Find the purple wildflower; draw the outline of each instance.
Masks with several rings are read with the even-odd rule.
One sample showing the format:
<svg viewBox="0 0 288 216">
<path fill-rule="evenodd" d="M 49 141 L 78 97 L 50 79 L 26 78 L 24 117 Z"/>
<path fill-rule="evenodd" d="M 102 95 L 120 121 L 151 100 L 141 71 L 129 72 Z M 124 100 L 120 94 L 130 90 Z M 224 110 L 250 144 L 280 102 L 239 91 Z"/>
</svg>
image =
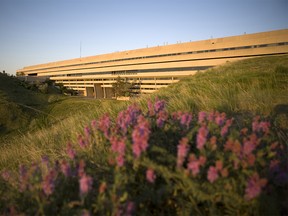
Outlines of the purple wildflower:
<svg viewBox="0 0 288 216">
<path fill-rule="evenodd" d="M 214 121 L 215 113 L 214 112 L 210 112 L 207 117 L 207 118 L 209 122 L 213 122 Z"/>
<path fill-rule="evenodd" d="M 124 156 L 125 155 L 121 155 L 119 154 L 116 158 L 116 160 L 118 167 L 122 167 L 123 166 L 125 161 Z"/>
<path fill-rule="evenodd" d="M 132 125 L 136 124 L 138 115 L 142 112 L 141 111 L 135 104 L 128 107 L 127 110 L 121 111 L 118 115 L 117 120 L 117 124 L 120 128 L 123 134 L 126 134 L 127 130 L 127 128 L 131 125 Z"/>
<path fill-rule="evenodd" d="M 112 136 L 111 138 L 110 136 L 111 149 L 113 152 L 117 152 L 118 150 L 118 138 L 116 136 Z"/>
<path fill-rule="evenodd" d="M 162 110 L 158 113 L 156 123 L 159 128 L 162 128 L 164 126 L 164 122 L 166 121 L 168 117 L 168 113 L 166 111 Z"/>
<path fill-rule="evenodd" d="M 200 151 L 204 146 L 204 144 L 205 144 L 207 140 L 208 130 L 205 125 L 202 125 L 199 129 L 197 135 L 197 147 Z"/>
<path fill-rule="evenodd" d="M 267 184 L 267 180 L 265 179 L 260 179 L 258 173 L 254 173 L 249 179 L 246 185 L 245 194 L 245 198 L 248 200 L 250 200 L 256 197 L 260 194 L 263 187 Z"/>
<path fill-rule="evenodd" d="M 50 170 L 46 176 L 45 176 L 43 181 L 42 184 L 42 188 L 45 194 L 48 196 L 52 194 L 55 188 L 56 171 L 54 170 Z"/>
<path fill-rule="evenodd" d="M 110 140 L 111 144 L 111 148 L 112 152 L 116 153 L 117 155 L 116 162 L 117 160 L 117 164 L 120 168 L 121 167 L 124 165 L 124 160 L 126 144 L 125 143 L 125 138 L 118 139 L 117 137 L 111 137 Z"/>
<path fill-rule="evenodd" d="M 271 123 L 267 122 L 261 121 L 263 122 L 260 122 L 259 126 L 259 130 L 261 130 L 265 133 L 269 133 L 270 124 Z"/>
<path fill-rule="evenodd" d="M 252 123 L 252 131 L 254 132 L 258 131 L 259 122 L 260 118 L 260 116 L 255 116 Z"/>
<path fill-rule="evenodd" d="M 125 142 L 125 138 L 124 138 L 120 140 L 119 139 L 118 145 L 118 149 L 117 150 L 119 154 L 124 155 L 125 153 L 125 149 L 126 147 Z"/>
<path fill-rule="evenodd" d="M 182 166 L 186 156 L 189 149 L 188 140 L 189 142 L 188 138 L 184 137 L 179 141 L 179 143 L 177 147 L 178 148 L 177 155 L 177 167 L 180 168 Z"/>
<path fill-rule="evenodd" d="M 117 124 L 120 128 L 123 134 L 126 134 L 127 130 L 128 127 L 131 121 L 130 116 L 126 114 L 126 110 L 119 112 L 117 119 Z"/>
<path fill-rule="evenodd" d="M 187 166 L 188 170 L 191 171 L 193 176 L 195 177 L 200 171 L 200 167 L 205 165 L 206 161 L 206 157 L 202 156 L 201 155 L 197 161 L 197 159 L 195 155 L 196 154 L 191 154 L 189 158 L 189 162 Z"/>
<path fill-rule="evenodd" d="M 177 120 L 181 119 L 182 113 L 183 112 L 179 111 L 177 112 L 173 112 L 171 116 L 172 116 L 172 120 L 176 121 Z"/>
<path fill-rule="evenodd" d="M 252 153 L 252 152 L 256 147 L 254 143 L 250 140 L 245 140 L 243 145 L 243 149 L 242 150 L 244 155 L 248 155 Z"/>
<path fill-rule="evenodd" d="M 84 160 L 80 160 L 78 166 L 78 176 L 81 176 L 85 174 L 84 167 L 85 169 L 85 164 Z"/>
<path fill-rule="evenodd" d="M 145 117 L 141 115 L 138 117 L 137 124 L 134 128 L 132 135 L 133 144 L 132 148 L 134 155 L 138 158 L 141 154 L 144 150 L 145 152 L 148 146 L 148 142 L 150 133 L 150 127 L 149 122 L 144 118 Z"/>
<path fill-rule="evenodd" d="M 6 170 L 1 172 L 1 176 L 5 181 L 9 181 L 11 177 L 11 173 L 8 171 Z"/>
<path fill-rule="evenodd" d="M 198 123 L 202 123 L 205 119 L 206 117 L 206 113 L 202 111 L 198 113 Z"/>
<path fill-rule="evenodd" d="M 70 143 L 68 143 L 66 148 L 66 152 L 69 158 L 73 160 L 75 159 L 76 152 L 75 151 L 72 147 L 72 144 Z"/>
<path fill-rule="evenodd" d="M 89 126 L 86 126 L 84 129 L 85 137 L 88 138 L 90 137 L 91 133 L 91 128 L 90 130 Z"/>
<path fill-rule="evenodd" d="M 130 201 L 127 203 L 125 215 L 128 216 L 134 215 L 133 214 L 135 210 L 135 206 L 134 202 Z"/>
<path fill-rule="evenodd" d="M 218 174 L 217 170 L 214 166 L 210 166 L 207 174 L 207 179 L 208 179 L 210 183 L 212 183 L 218 179 Z"/>
<path fill-rule="evenodd" d="M 149 168 L 146 172 L 146 178 L 148 182 L 153 183 L 154 183 L 154 182 L 156 178 L 156 176 L 153 169 Z"/>
<path fill-rule="evenodd" d="M 223 127 L 222 126 L 221 132 L 221 136 L 224 137 L 228 132 L 229 128 L 232 124 L 233 119 L 229 119 L 229 121 L 228 119 Z"/>
<path fill-rule="evenodd" d="M 189 170 L 191 171 L 193 176 L 196 176 L 200 171 L 200 162 L 196 160 L 190 160 L 187 166 L 188 170 Z"/>
<path fill-rule="evenodd" d="M 123 154 L 125 153 L 125 140 L 127 139 L 123 138 L 120 139 L 116 137 L 112 137 L 110 138 L 111 146 L 111 150 L 116 153 Z"/>
<path fill-rule="evenodd" d="M 158 113 L 163 110 L 164 110 L 165 106 L 165 102 L 166 103 L 164 100 L 160 100 L 157 98 L 156 97 L 156 101 L 154 105 L 154 109 L 156 113 Z"/>
<path fill-rule="evenodd" d="M 82 135 L 79 135 L 78 138 L 78 142 L 81 148 L 83 148 L 87 146 L 86 140 L 83 139 Z"/>
<path fill-rule="evenodd" d="M 93 181 L 92 177 L 89 176 L 85 174 L 83 174 L 79 180 L 79 184 L 80 192 L 81 195 L 85 195 L 90 191 L 92 187 Z"/>
<path fill-rule="evenodd" d="M 216 112 L 215 122 L 218 126 L 222 126 L 224 123 L 226 119 L 226 114 L 225 113 L 221 113 L 221 114 L 218 112 Z"/>
<path fill-rule="evenodd" d="M 98 124 L 98 128 L 101 129 L 99 130 L 103 132 L 105 137 L 108 139 L 110 134 L 110 128 L 111 124 L 110 119 L 108 114 L 106 114 L 101 118 L 99 119 Z"/>
<path fill-rule="evenodd" d="M 133 144 L 132 148 L 133 150 L 133 154 L 134 152 L 135 157 L 138 157 L 136 158 L 140 157 L 141 153 L 142 153 L 142 149 L 139 143 L 137 141 L 137 144 Z"/>
<path fill-rule="evenodd" d="M 226 125 L 224 125 L 221 129 L 221 136 L 224 137 L 228 132 L 229 127 Z"/>
<path fill-rule="evenodd" d="M 62 160 L 64 161 L 61 161 L 61 165 L 59 166 L 61 166 L 61 170 L 63 174 L 67 177 L 71 175 L 71 169 L 69 163 L 68 164 L 66 160 Z"/>
<path fill-rule="evenodd" d="M 259 132 L 261 131 L 265 133 L 265 134 L 269 133 L 270 123 L 265 121 L 263 121 L 259 122 L 260 118 L 260 116 L 255 116 L 257 117 L 254 117 L 252 124 L 252 131 L 255 132 Z"/>
<path fill-rule="evenodd" d="M 186 127 L 188 130 L 191 120 L 192 122 L 192 115 L 188 113 L 185 113 L 181 115 L 180 122 L 181 125 Z"/>
<path fill-rule="evenodd" d="M 97 127 L 97 121 L 96 120 L 92 120 L 91 125 L 93 129 L 96 129 Z"/>
</svg>

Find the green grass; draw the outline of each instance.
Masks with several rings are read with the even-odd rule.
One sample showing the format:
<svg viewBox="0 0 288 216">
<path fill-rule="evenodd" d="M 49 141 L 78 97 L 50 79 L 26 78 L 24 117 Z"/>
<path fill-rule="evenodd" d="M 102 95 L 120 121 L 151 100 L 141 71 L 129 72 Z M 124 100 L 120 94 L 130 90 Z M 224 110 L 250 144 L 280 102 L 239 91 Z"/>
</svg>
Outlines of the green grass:
<svg viewBox="0 0 288 216">
<path fill-rule="evenodd" d="M 20 85 L 21 83 L 18 79 L 8 76 L 4 74 L 0 73 L 0 138 L 9 133 L 12 133 L 20 129 L 26 128 L 30 128 L 30 122 L 38 117 L 41 112 L 38 112 L 46 108 L 48 104 L 48 95 L 45 95 L 25 89 L 24 87 Z"/>
<path fill-rule="evenodd" d="M 167 100 L 169 111 L 182 111 L 197 112 L 201 110 L 206 111 L 216 110 L 225 112 L 238 119 L 240 124 L 243 119 L 256 114 L 267 115 L 273 113 L 277 105 L 288 106 L 288 55 L 283 56 L 265 57 L 245 60 L 233 63 L 229 63 L 207 71 L 184 79 L 179 82 L 159 91 L 154 94 L 141 97 L 128 102 L 123 102 L 111 100 L 93 100 L 80 98 L 62 97 L 55 95 L 44 95 L 31 92 L 25 89 L 20 88 L 17 84 L 4 81 L 2 75 L 0 78 L 0 103 L 12 103 L 13 109 L 6 107 L 10 105 L 5 105 L 4 112 L 4 116 L 15 115 L 15 112 L 18 119 L 24 118 L 21 124 L 13 120 L 8 121 L 13 129 L 13 122 L 18 125 L 16 128 L 20 128 L 28 124 L 30 129 L 23 132 L 14 132 L 12 136 L 5 136 L 0 147 L 0 170 L 4 168 L 10 168 L 14 169 L 21 163 L 30 163 L 35 160 L 39 160 L 42 154 L 47 154 L 53 159 L 61 157 L 63 153 L 63 148 L 69 140 L 77 143 L 77 135 L 83 131 L 83 127 L 90 124 L 91 120 L 96 119 L 105 113 L 115 116 L 130 103 L 136 103 L 145 108 L 147 100 L 157 97 Z M 287 130 L 287 116 L 284 111 L 280 116 L 279 123 L 283 130 Z M 30 106 L 43 112 L 42 114 L 35 114 L 36 111 L 28 110 L 18 105 L 19 103 Z M 93 159 L 95 163 L 100 160 L 101 154 L 99 150 L 99 155 Z"/>
<path fill-rule="evenodd" d="M 229 63 L 210 70 L 204 73 L 199 73 L 195 75 L 184 79 L 180 82 L 165 89 L 161 89 L 156 95 L 167 100 L 170 110 L 174 111 L 181 110 L 192 110 L 196 112 L 202 110 L 207 111 L 216 110 L 223 111 L 234 114 L 238 112 L 250 112 L 254 114 L 258 113 L 264 115 L 271 113 L 276 105 L 281 104 L 288 104 L 288 56 L 267 57 L 250 59 L 233 63 Z"/>
</svg>

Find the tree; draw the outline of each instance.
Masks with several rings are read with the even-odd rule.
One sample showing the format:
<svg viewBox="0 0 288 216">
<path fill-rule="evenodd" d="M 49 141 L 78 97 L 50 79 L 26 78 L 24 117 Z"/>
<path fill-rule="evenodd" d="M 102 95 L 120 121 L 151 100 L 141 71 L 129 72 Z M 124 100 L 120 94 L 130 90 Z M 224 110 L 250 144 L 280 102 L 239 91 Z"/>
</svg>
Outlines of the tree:
<svg viewBox="0 0 288 216">
<path fill-rule="evenodd" d="M 129 83 L 126 78 L 122 78 L 119 76 L 118 76 L 115 83 L 112 84 L 112 88 L 113 92 L 116 97 L 126 96 L 130 96 L 130 90 L 132 86 L 133 85 Z"/>
</svg>

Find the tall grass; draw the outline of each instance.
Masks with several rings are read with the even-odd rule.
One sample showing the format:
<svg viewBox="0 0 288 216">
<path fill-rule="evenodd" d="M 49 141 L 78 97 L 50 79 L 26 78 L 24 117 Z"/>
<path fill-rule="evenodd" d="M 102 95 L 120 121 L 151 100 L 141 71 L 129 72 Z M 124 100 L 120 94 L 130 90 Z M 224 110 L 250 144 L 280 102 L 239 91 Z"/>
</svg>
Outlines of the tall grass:
<svg viewBox="0 0 288 216">
<path fill-rule="evenodd" d="M 180 82 L 171 86 L 166 89 L 161 89 L 156 95 L 169 101 L 169 108 L 171 111 L 182 110 L 192 110 L 196 112 L 202 110 L 209 111 L 214 110 L 225 111 L 229 113 L 246 112 L 266 114 L 271 113 L 277 104 L 288 104 L 288 55 L 278 57 L 266 57 L 246 60 L 233 63 L 229 63 L 196 75 L 184 79 Z"/>
<path fill-rule="evenodd" d="M 78 134 L 80 134 L 85 126 L 89 125 L 91 120 L 97 118 L 105 113 L 108 113 L 112 116 L 116 116 L 118 112 L 126 106 L 126 102 L 107 100 L 100 101 L 81 99 L 68 99 L 60 101 L 52 107 L 51 106 L 49 114 L 41 122 L 38 118 L 37 123 L 38 129 L 31 132 L 16 135 L 8 140 L 3 142 L 0 146 L 0 169 L 7 168 L 13 169 L 17 168 L 19 164 L 24 163 L 30 164 L 40 159 L 42 155 L 47 155 L 52 159 L 56 159 L 62 156 L 62 150 L 65 145 L 66 147 L 67 142 L 77 139 Z"/>
<path fill-rule="evenodd" d="M 21 163 L 29 163 L 40 158 L 44 154 L 48 155 L 53 159 L 60 157 L 62 153 L 61 151 L 68 141 L 77 139 L 78 134 L 82 131 L 82 128 L 89 124 L 91 120 L 97 118 L 105 113 L 109 113 L 110 116 L 114 117 L 130 103 L 138 103 L 142 109 L 146 109 L 147 100 L 153 99 L 158 97 L 167 101 L 169 111 L 187 111 L 196 113 L 200 111 L 209 111 L 216 110 L 225 112 L 231 116 L 240 116 L 240 119 L 256 114 L 267 115 L 272 112 L 276 105 L 282 104 L 283 105 L 288 104 L 288 55 L 251 59 L 228 64 L 185 78 L 178 83 L 174 84 L 151 95 L 141 97 L 128 102 L 123 102 L 108 100 L 91 100 L 75 98 L 65 99 L 61 99 L 53 101 L 44 109 L 48 114 L 35 122 L 35 126 L 33 131 L 22 134 L 14 135 L 14 137 L 3 141 L 0 147 L 0 170 L 7 167 L 14 169 Z"/>
</svg>

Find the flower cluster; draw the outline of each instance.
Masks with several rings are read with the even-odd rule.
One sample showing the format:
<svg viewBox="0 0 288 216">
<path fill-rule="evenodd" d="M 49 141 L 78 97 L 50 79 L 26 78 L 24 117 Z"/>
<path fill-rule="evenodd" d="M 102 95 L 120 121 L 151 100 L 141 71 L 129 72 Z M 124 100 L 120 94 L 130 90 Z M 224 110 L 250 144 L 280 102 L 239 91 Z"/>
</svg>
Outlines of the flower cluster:
<svg viewBox="0 0 288 216">
<path fill-rule="evenodd" d="M 136 158 L 140 157 L 141 153 L 146 151 L 148 144 L 149 136 L 151 131 L 150 130 L 150 126 L 148 120 L 142 115 L 141 115 L 138 117 L 137 124 L 134 128 L 132 133 L 133 147 L 132 145 L 133 151 L 133 152 Z"/>
<path fill-rule="evenodd" d="M 158 215 L 175 214 L 208 214 L 206 209 L 212 209 L 215 214 L 226 214 L 226 208 L 236 208 L 236 212 L 250 215 L 249 207 L 260 201 L 259 197 L 267 191 L 271 192 L 275 186 L 275 191 L 288 186 L 287 162 L 285 153 L 287 150 L 273 132 L 270 122 L 257 116 L 244 127 L 240 129 L 233 118 L 228 118 L 225 113 L 213 112 L 200 112 L 196 114 L 178 111 L 171 114 L 165 109 L 166 101 L 157 99 L 154 103 L 148 100 L 148 112 L 144 113 L 136 104 L 130 105 L 127 109 L 120 112 L 114 121 L 108 114 L 91 122 L 90 126 L 86 126 L 75 142 L 69 142 L 64 149 L 65 157 L 55 161 L 50 161 L 48 157 L 43 157 L 41 162 L 28 166 L 20 165 L 17 176 L 6 170 L 1 172 L 1 180 L 17 190 L 19 197 L 35 199 L 34 214 L 61 214 L 59 206 L 65 210 L 61 213 L 91 215 L 89 214 L 134 215 L 138 211 L 145 215 L 153 214 Z M 24 205 L 16 209 L 31 214 Z M 6 209 L 12 207 L 7 204 Z M 95 155 L 102 158 L 98 160 Z M 13 201 L 7 203 L 16 203 Z"/>
</svg>

